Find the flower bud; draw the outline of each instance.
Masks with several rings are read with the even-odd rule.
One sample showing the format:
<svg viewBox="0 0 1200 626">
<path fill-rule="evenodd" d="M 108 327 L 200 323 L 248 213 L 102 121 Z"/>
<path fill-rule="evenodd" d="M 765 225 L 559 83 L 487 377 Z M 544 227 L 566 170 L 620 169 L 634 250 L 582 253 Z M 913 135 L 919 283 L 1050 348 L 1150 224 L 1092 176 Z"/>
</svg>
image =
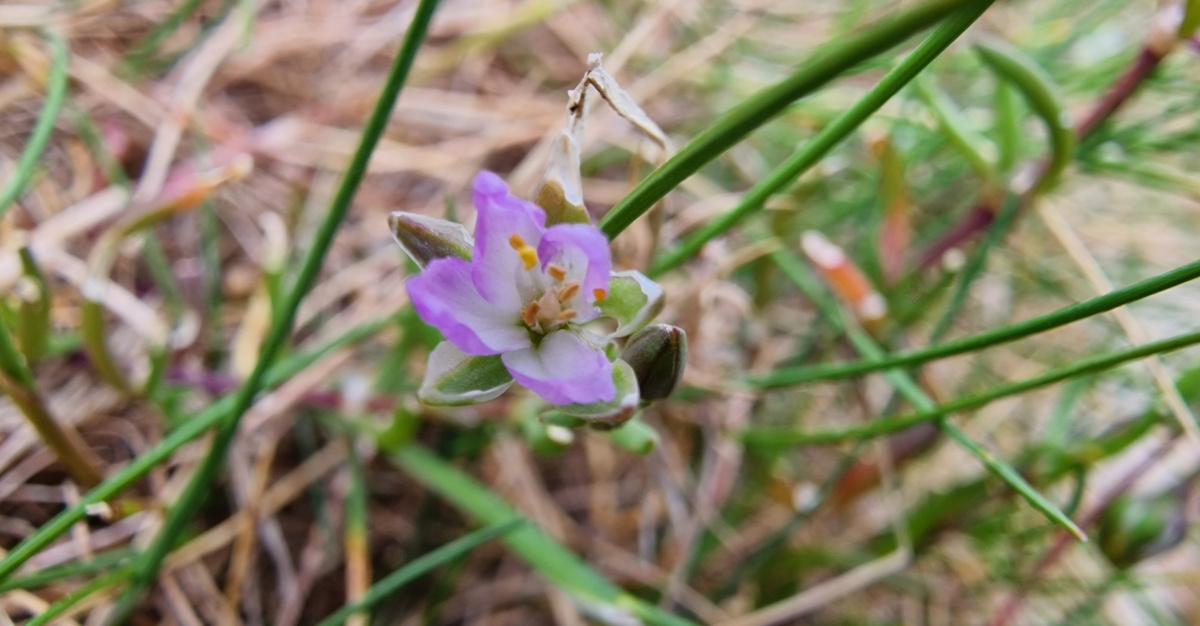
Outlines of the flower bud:
<svg viewBox="0 0 1200 626">
<path fill-rule="evenodd" d="M 656 400 L 666 398 L 671 394 L 682 378 L 687 356 L 687 339 L 685 331 L 675 326 L 664 324 L 654 324 L 633 335 L 624 347 L 622 358 L 631 365 L 635 373 L 643 400 Z"/>
<path fill-rule="evenodd" d="M 423 268 L 430 262 L 439 258 L 454 257 L 470 260 L 472 256 L 473 242 L 466 229 L 460 224 L 446 220 L 407 212 L 394 212 L 389 215 L 389 224 L 394 238 L 404 251 L 418 266 Z"/>
<path fill-rule="evenodd" d="M 1190 485 L 1185 484 L 1151 496 L 1125 496 L 1114 502 L 1101 519 L 1098 544 L 1104 555 L 1117 567 L 1123 569 L 1134 566 L 1141 561 L 1171 549 L 1180 544 L 1186 536 L 1190 519 L 1189 511 Z"/>
</svg>

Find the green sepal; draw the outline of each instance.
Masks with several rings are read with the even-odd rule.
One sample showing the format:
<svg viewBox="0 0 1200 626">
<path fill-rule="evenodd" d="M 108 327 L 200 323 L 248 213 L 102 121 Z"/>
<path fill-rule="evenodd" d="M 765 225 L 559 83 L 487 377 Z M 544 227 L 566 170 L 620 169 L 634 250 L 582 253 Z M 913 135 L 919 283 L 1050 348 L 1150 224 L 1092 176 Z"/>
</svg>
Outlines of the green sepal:
<svg viewBox="0 0 1200 626">
<path fill-rule="evenodd" d="M 478 404 L 496 398 L 509 388 L 514 381 L 499 356 L 472 357 L 464 354 L 448 342 L 441 342 L 431 353 L 428 360 L 426 374 L 418 393 L 418 399 L 427 405 L 440 406 L 456 406 Z"/>
<path fill-rule="evenodd" d="M 609 290 L 605 299 L 597 305 L 603 315 L 617 321 L 617 327 L 610 337 L 624 337 L 632 334 L 644 327 L 661 311 L 664 301 L 664 292 L 660 286 L 640 272 L 632 270 L 612 274 Z"/>
<path fill-rule="evenodd" d="M 470 261 L 473 254 L 473 241 L 466 228 L 457 222 L 406 212 L 394 212 L 389 215 L 389 225 L 394 238 L 404 251 L 419 267 L 424 268 L 429 262 L 441 258 L 459 258 Z"/>
<path fill-rule="evenodd" d="M 590 224 L 591 218 L 584 206 L 571 202 L 567 197 L 561 185 L 555 181 L 548 181 L 538 189 L 535 201 L 546 213 L 546 226 L 551 226 L 563 223 L 573 223 Z"/>
</svg>

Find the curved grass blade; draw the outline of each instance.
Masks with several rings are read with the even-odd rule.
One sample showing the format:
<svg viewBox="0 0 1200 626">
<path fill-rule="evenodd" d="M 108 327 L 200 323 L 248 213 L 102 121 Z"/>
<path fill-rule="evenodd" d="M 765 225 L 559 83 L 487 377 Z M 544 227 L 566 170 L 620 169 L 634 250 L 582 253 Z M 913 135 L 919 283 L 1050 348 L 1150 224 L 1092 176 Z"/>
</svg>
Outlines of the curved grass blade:
<svg viewBox="0 0 1200 626">
<path fill-rule="evenodd" d="M 650 276 L 656 276 L 677 267 L 698 253 L 705 243 L 727 231 L 749 214 L 762 208 L 770 196 L 781 191 L 827 154 L 909 82 L 965 31 L 991 4 L 990 0 L 985 2 L 975 2 L 968 8 L 954 14 L 898 65 L 886 74 L 875 87 L 849 109 L 824 128 L 804 146 L 752 188 L 737 206 L 709 223 L 654 263 L 649 271 Z M 617 212 L 621 204 L 612 211 Z"/>
<path fill-rule="evenodd" d="M 882 359 L 782 369 L 772 373 L 748 379 L 747 384 L 753 388 L 764 389 L 779 388 L 808 382 L 844 379 L 898 367 L 908 367 L 1013 341 L 1050 330 L 1109 311 L 1200 277 L 1200 260 L 1088 300 L 1066 307 L 1051 313 L 987 332 L 905 353 L 890 355 Z"/>
<path fill-rule="evenodd" d="M 65 100 L 68 87 L 68 75 L 69 51 L 67 44 L 61 35 L 53 31 L 46 31 L 45 36 L 50 46 L 52 65 L 48 82 L 45 102 L 32 134 L 14 170 L 0 191 L 0 218 L 2 218 L 14 202 L 22 196 L 34 175 L 40 158 L 48 144 Z"/>
<path fill-rule="evenodd" d="M 610 239 L 614 238 L 685 179 L 754 130 L 768 121 L 797 99 L 805 96 L 863 61 L 897 45 L 911 36 L 931 26 L 957 9 L 986 3 L 978 0 L 965 3 L 960 0 L 927 0 L 909 10 L 863 29 L 858 35 L 822 46 L 792 75 L 780 82 L 753 95 L 743 103 L 726 113 L 673 156 L 669 161 L 646 177 L 637 187 L 608 213 L 601 224 L 601 228 Z"/>
<path fill-rule="evenodd" d="M 1000 78 L 1009 82 L 1019 91 L 1046 126 L 1051 145 L 1049 160 L 1045 175 L 1039 178 L 1034 191 L 1044 190 L 1055 184 L 1059 176 L 1073 157 L 1076 139 L 1071 123 L 1054 82 L 1047 74 L 1022 52 L 1000 41 L 990 41 L 977 44 L 976 48 L 984 61 Z"/>
<path fill-rule="evenodd" d="M 370 588 L 362 599 L 357 602 L 344 606 L 336 612 L 318 623 L 318 626 L 336 626 L 344 623 L 356 613 L 366 611 L 376 604 L 394 594 L 408 583 L 426 573 L 444 564 L 457 560 L 478 547 L 494 539 L 507 535 L 526 523 L 525 519 L 517 518 L 511 520 L 490 525 L 440 547 L 416 559 L 387 575 Z"/>
</svg>

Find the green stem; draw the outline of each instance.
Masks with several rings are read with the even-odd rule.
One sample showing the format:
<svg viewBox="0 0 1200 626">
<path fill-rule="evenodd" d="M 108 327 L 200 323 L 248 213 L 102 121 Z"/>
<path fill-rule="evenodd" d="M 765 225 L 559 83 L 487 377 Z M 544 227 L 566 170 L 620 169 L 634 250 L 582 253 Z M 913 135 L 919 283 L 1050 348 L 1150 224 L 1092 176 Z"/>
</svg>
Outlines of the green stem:
<svg viewBox="0 0 1200 626">
<path fill-rule="evenodd" d="M 601 228 L 610 239 L 614 238 L 686 178 L 782 111 L 794 101 L 807 95 L 863 61 L 897 45 L 914 34 L 929 27 L 966 4 L 961 0 L 928 0 L 905 12 L 863 29 L 861 33 L 840 41 L 828 43 L 813 53 L 807 62 L 788 78 L 751 96 L 742 104 L 722 115 L 716 122 L 690 142 L 666 163 L 646 177 L 636 188 L 610 211 L 601 224 Z M 974 0 L 966 6 L 976 6 L 987 3 Z"/>
<path fill-rule="evenodd" d="M 754 388 L 779 388 L 808 382 L 844 379 L 893 368 L 908 367 L 1013 341 L 1056 328 L 1109 311 L 1200 277 L 1200 261 L 1196 261 L 1115 291 L 1058 310 L 1048 314 L 987 332 L 909 352 L 889 355 L 883 359 L 782 369 L 747 381 Z"/>
<path fill-rule="evenodd" d="M 71 526 L 85 519 L 89 507 L 103 503 L 121 493 L 171 457 L 177 450 L 206 433 L 226 416 L 233 407 L 234 396 L 227 396 L 185 422 L 154 447 L 138 456 L 132 463 L 110 477 L 84 496 L 81 501 L 60 513 L 10 551 L 0 563 L 0 581 L 5 581 L 22 565 L 70 530 Z M 271 368 L 266 377 L 265 388 L 271 390 L 333 352 L 362 342 L 394 323 L 393 316 L 358 326 L 313 351 L 297 355 Z"/>
<path fill-rule="evenodd" d="M 1015 470 L 1005 462 L 996 458 L 955 425 L 940 419 L 937 424 L 948 436 L 983 464 L 987 470 L 1007 484 L 1033 507 L 1054 523 L 1062 527 L 1081 540 L 1086 541 L 1086 535 L 1070 518 L 1034 488 Z M 817 300 L 818 305 L 826 309 L 826 315 L 843 330 L 861 356 L 871 359 L 879 359 L 887 356 L 885 352 L 869 335 L 856 325 L 844 322 L 836 303 L 831 298 L 822 297 Z M 895 389 L 919 410 L 928 412 L 936 410 L 936 404 L 916 383 L 907 373 L 899 369 L 892 369 L 886 372 L 886 377 Z M 813 292 L 816 281 L 807 267 L 788 251 L 781 250 L 774 253 L 773 257 L 784 271 L 802 288 Z M 892 421 L 892 417 L 870 423 L 872 425 Z"/>
<path fill-rule="evenodd" d="M 253 371 L 236 394 L 232 408 L 220 421 L 210 450 L 174 506 L 170 509 L 160 532 L 134 566 L 133 584 L 114 610 L 112 622 L 119 623 L 128 618 L 145 592 L 152 585 L 164 560 L 205 499 L 225 462 L 225 456 L 237 433 L 238 425 L 263 386 L 268 368 L 289 337 L 301 302 L 315 284 L 326 256 L 365 175 L 372 154 L 382 136 L 400 93 L 403 88 L 437 5 L 437 0 L 421 0 L 401 50 L 394 63 L 358 147 L 327 213 L 304 260 L 294 285 L 288 294 L 282 314 L 276 318 L 264 343 Z"/>
<path fill-rule="evenodd" d="M 744 432 L 744 439 L 759 445 L 819 445 L 861 440 L 899 432 L 918 424 L 931 421 L 957 413 L 979 408 L 997 400 L 1027 392 L 1080 376 L 1090 375 L 1132 361 L 1180 349 L 1200 342 L 1200 332 L 1190 333 L 1128 349 L 1081 360 L 1069 366 L 1054 370 L 1030 379 L 997 387 L 980 394 L 951 401 L 931 410 L 921 411 L 909 415 L 884 419 L 864 426 L 837 430 L 805 432 L 788 429 L 755 429 Z"/>
<path fill-rule="evenodd" d="M 737 206 L 707 224 L 653 264 L 648 273 L 653 277 L 677 267 L 697 254 L 708 241 L 724 233 L 750 214 L 762 208 L 770 197 L 783 189 L 827 154 L 914 78 L 964 32 L 991 4 L 990 0 L 986 2 L 973 2 L 970 7 L 954 14 L 899 64 L 885 75 L 873 89 L 831 123 L 824 127 L 818 135 L 750 189 Z M 606 233 L 615 236 L 607 227 L 611 217 L 605 220 Z M 814 64 L 828 58 L 818 55 Z M 616 214 L 622 205 L 618 205 L 610 215 Z M 702 135 L 693 144 L 700 142 L 706 135 Z M 661 169 L 671 166 L 670 162 Z"/>
<path fill-rule="evenodd" d="M 52 65 L 47 87 L 46 99 L 32 134 L 21 156 L 13 173 L 0 191 L 0 219 L 4 216 L 13 203 L 22 196 L 33 177 L 41 156 L 48 144 L 65 100 L 68 87 L 68 74 L 69 50 L 66 42 L 61 35 L 53 31 L 46 31 L 45 36 L 50 45 Z"/>
</svg>

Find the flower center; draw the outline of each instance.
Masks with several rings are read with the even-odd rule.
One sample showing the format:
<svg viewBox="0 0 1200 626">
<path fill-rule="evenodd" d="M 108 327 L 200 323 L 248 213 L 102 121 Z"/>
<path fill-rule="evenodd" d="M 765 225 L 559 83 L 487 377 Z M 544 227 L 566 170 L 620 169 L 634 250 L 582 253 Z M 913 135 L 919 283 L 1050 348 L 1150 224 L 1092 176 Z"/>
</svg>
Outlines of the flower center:
<svg viewBox="0 0 1200 626">
<path fill-rule="evenodd" d="M 540 333 L 547 333 L 564 325 L 577 317 L 579 313 L 574 307 L 574 301 L 581 290 L 580 282 L 567 280 L 567 271 L 557 264 L 549 264 L 544 272 L 553 280 L 539 298 L 533 300 L 522 310 L 522 320 L 530 330 Z"/>
</svg>

